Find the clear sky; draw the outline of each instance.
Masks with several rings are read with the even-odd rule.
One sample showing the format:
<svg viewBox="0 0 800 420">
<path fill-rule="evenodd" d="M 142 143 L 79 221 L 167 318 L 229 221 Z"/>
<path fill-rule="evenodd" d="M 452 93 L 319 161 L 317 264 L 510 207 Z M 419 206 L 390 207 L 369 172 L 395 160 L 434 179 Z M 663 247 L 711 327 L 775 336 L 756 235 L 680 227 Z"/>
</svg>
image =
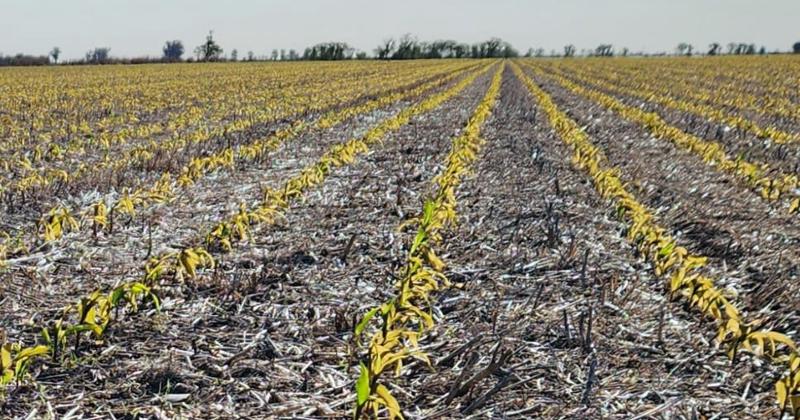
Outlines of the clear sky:
<svg viewBox="0 0 800 420">
<path fill-rule="evenodd" d="M 317 42 L 344 41 L 358 49 L 370 52 L 382 39 L 408 32 L 416 34 L 421 40 L 452 39 L 472 43 L 494 36 L 504 38 L 522 52 L 531 47 L 561 50 L 563 45 L 570 43 L 582 48 L 593 48 L 601 43 L 611 43 L 617 48 L 628 47 L 633 51 L 673 51 L 678 42 L 687 42 L 705 50 L 709 42 L 717 41 L 724 45 L 731 41 L 753 43 L 768 49 L 789 50 L 794 42 L 800 41 L 800 0 L 428 0 L 138 0 L 0 0 L 0 52 L 7 55 L 19 52 L 46 55 L 53 46 L 61 46 L 63 58 L 79 58 L 92 47 L 108 46 L 113 56 L 159 56 L 164 40 L 182 39 L 189 54 L 211 28 L 226 54 L 236 47 L 242 57 L 251 49 L 258 55 L 267 55 L 273 49 L 301 49 Z"/>
</svg>

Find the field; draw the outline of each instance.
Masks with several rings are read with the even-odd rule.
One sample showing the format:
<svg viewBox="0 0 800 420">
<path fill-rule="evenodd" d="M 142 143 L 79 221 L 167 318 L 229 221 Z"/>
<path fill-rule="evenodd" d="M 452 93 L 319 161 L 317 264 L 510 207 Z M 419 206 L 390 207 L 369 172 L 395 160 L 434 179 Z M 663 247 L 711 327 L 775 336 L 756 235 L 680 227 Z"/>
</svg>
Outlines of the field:
<svg viewBox="0 0 800 420">
<path fill-rule="evenodd" d="M 800 57 L 784 56 L 751 57 L 373 61 L 87 66 L 0 70 L 0 418 L 344 418 L 353 416 L 421 418 L 793 418 L 800 409 L 800 354 L 795 346 L 800 320 L 798 289 L 800 180 Z"/>
</svg>

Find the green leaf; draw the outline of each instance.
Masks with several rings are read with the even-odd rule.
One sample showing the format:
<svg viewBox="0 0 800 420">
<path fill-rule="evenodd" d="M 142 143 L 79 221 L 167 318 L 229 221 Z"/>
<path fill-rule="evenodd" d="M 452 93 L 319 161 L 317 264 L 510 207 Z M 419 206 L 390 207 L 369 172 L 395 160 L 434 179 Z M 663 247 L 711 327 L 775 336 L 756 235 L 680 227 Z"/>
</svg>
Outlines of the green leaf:
<svg viewBox="0 0 800 420">
<path fill-rule="evenodd" d="M 358 338 L 366 327 L 371 319 L 377 312 L 381 308 L 375 307 L 366 313 L 355 327 L 354 334 L 355 338 Z"/>
<path fill-rule="evenodd" d="M 415 237 L 411 247 L 409 251 L 409 255 L 415 255 L 417 250 L 427 239 L 427 232 L 422 228 L 420 228 L 417 233 Z"/>
<path fill-rule="evenodd" d="M 367 401 L 369 397 L 370 393 L 370 383 L 369 372 L 366 366 L 362 362 L 360 365 L 360 375 L 355 385 L 357 394 L 357 403 L 359 407 L 363 406 Z"/>
<path fill-rule="evenodd" d="M 665 257 L 671 254 L 671 253 L 675 246 L 675 242 L 673 241 L 667 245 L 660 249 L 658 253 L 660 257 Z"/>
</svg>

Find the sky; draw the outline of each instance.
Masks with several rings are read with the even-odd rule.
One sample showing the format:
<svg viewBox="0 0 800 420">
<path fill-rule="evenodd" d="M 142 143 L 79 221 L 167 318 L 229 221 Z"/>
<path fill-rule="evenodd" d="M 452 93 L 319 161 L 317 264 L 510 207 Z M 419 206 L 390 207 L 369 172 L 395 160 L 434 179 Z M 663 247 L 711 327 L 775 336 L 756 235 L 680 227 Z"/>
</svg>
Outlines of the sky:
<svg viewBox="0 0 800 420">
<path fill-rule="evenodd" d="M 160 56 L 165 40 L 182 39 L 188 53 L 201 43 L 209 30 L 214 30 L 215 38 L 227 53 L 236 48 L 241 58 L 249 51 L 266 56 L 274 49 L 303 49 L 318 42 L 343 41 L 360 50 L 370 52 L 385 38 L 413 33 L 421 40 L 450 39 L 472 43 L 495 37 L 503 38 L 524 53 L 530 47 L 561 51 L 565 44 L 574 44 L 579 50 L 607 43 L 637 51 L 673 51 L 678 43 L 687 42 L 700 49 L 715 41 L 724 45 L 731 41 L 753 43 L 771 50 L 789 50 L 794 42 L 800 41 L 800 0 L 420 0 L 137 0 L 0 0 L 0 53 L 7 55 L 16 53 L 47 54 L 55 45 L 62 49 L 62 59 L 80 58 L 92 47 L 110 47 L 112 56 Z"/>
</svg>

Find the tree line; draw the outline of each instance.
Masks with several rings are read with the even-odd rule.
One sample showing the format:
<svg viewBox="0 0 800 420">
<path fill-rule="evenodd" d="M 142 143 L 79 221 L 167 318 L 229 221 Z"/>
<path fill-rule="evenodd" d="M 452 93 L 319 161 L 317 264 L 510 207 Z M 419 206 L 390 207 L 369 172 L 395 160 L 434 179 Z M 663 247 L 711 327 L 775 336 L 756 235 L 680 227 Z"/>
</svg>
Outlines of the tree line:
<svg viewBox="0 0 800 420">
<path fill-rule="evenodd" d="M 224 50 L 214 38 L 214 33 L 210 30 L 203 43 L 193 49 L 193 56 L 184 58 L 185 48 L 181 40 L 165 41 L 161 57 L 140 57 L 126 58 L 112 57 L 110 47 L 97 47 L 90 50 L 80 59 L 60 62 L 61 49 L 55 46 L 48 55 L 34 55 L 18 54 L 10 56 L 0 55 L 0 66 L 39 66 L 51 64 L 131 64 L 177 62 L 255 61 L 334 60 L 367 59 L 393 60 L 459 58 L 510 58 L 520 56 L 519 52 L 509 43 L 499 38 L 493 38 L 479 43 L 469 44 L 451 40 L 420 41 L 410 33 L 397 38 L 387 38 L 373 50 L 374 55 L 359 51 L 343 42 L 325 42 L 308 47 L 300 55 L 296 50 L 274 49 L 269 56 L 257 56 L 251 50 L 241 57 L 235 48 L 226 56 Z M 726 44 L 726 48 L 716 42 L 710 44 L 707 49 L 698 50 L 691 44 L 682 41 L 676 46 L 675 55 L 743 55 L 766 54 L 766 47 L 757 48 L 755 43 L 731 42 Z M 637 55 L 669 55 L 665 53 L 650 54 L 639 52 L 631 53 L 627 47 L 615 50 L 613 44 L 600 44 L 595 48 L 578 50 L 573 44 L 563 46 L 563 51 L 550 50 L 549 57 L 595 56 L 602 57 Z M 529 48 L 524 57 L 545 57 L 544 48 Z M 800 54 L 800 41 L 792 45 L 792 52 Z"/>
</svg>

